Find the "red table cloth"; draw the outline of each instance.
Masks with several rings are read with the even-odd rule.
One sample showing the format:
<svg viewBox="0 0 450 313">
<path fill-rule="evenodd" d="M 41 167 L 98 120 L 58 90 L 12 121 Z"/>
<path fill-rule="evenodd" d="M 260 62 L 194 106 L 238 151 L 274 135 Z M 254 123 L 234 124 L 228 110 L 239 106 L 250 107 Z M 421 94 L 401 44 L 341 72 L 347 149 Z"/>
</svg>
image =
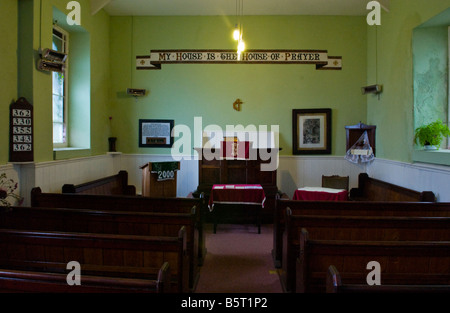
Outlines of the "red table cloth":
<svg viewBox="0 0 450 313">
<path fill-rule="evenodd" d="M 261 185 L 257 184 L 216 184 L 213 185 L 209 200 L 208 208 L 211 212 L 215 203 L 232 204 L 258 204 L 264 207 L 264 203 L 266 198 L 264 191 Z"/>
<path fill-rule="evenodd" d="M 348 194 L 347 190 L 343 189 L 336 189 L 320 187 L 305 187 L 303 188 L 298 188 L 294 193 L 293 200 L 297 200 L 320 201 L 348 201 Z"/>
</svg>

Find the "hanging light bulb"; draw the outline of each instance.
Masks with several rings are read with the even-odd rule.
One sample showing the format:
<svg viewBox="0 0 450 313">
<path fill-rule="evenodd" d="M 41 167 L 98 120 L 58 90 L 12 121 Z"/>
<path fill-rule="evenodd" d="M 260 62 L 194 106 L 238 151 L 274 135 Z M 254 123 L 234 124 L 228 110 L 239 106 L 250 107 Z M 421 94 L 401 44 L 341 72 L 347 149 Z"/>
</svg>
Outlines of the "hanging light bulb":
<svg viewBox="0 0 450 313">
<path fill-rule="evenodd" d="M 237 24 L 236 23 L 235 28 L 233 34 L 233 39 L 235 40 L 239 40 L 240 36 L 240 32 Z"/>
<path fill-rule="evenodd" d="M 242 36 L 238 43 L 238 51 L 242 51 L 241 52 L 245 50 L 245 43 L 242 38 Z"/>
</svg>

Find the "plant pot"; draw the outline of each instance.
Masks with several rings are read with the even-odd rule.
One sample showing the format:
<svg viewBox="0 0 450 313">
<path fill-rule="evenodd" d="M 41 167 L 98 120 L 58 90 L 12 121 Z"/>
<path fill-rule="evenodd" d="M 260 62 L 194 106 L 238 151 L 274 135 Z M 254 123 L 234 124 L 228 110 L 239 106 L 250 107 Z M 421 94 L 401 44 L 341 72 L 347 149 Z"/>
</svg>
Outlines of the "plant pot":
<svg viewBox="0 0 450 313">
<path fill-rule="evenodd" d="M 424 150 L 438 150 L 438 147 L 433 145 L 424 145 Z"/>
<path fill-rule="evenodd" d="M 115 137 L 110 137 L 108 138 L 109 144 L 109 152 L 116 152 L 116 142 L 117 138 Z"/>
</svg>

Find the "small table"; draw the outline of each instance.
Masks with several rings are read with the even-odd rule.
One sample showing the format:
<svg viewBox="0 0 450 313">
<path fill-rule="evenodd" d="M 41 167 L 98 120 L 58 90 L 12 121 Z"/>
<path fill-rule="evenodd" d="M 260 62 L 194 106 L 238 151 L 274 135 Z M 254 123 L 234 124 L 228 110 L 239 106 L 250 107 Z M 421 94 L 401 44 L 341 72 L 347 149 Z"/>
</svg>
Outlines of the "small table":
<svg viewBox="0 0 450 313">
<path fill-rule="evenodd" d="M 299 188 L 294 192 L 293 200 L 321 201 L 348 201 L 348 191 L 344 189 L 337 189 L 321 187 L 305 187 Z"/>
<path fill-rule="evenodd" d="M 215 204 L 234 204 L 253 205 L 257 207 L 256 213 L 257 217 L 258 234 L 260 234 L 260 226 L 261 222 L 260 209 L 264 207 L 264 203 L 266 198 L 262 186 L 258 184 L 215 184 L 212 188 L 210 195 L 208 207 L 211 213 L 213 210 Z M 217 213 L 214 216 L 214 233 L 216 233 L 217 223 Z"/>
</svg>

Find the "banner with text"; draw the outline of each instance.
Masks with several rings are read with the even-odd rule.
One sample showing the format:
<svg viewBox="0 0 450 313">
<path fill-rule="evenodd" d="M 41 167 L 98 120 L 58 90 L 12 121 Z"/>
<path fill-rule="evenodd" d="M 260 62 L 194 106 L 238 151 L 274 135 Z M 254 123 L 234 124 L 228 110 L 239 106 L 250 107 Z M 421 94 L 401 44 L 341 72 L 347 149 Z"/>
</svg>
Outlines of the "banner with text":
<svg viewBox="0 0 450 313">
<path fill-rule="evenodd" d="M 161 64 L 311 64 L 315 65 L 317 70 L 342 70 L 342 57 L 334 56 L 328 56 L 327 51 L 323 50 L 250 50 L 242 52 L 240 59 L 239 61 L 236 50 L 152 50 L 148 56 L 136 56 L 136 69 L 141 70 L 148 70 L 161 69 Z"/>
</svg>

